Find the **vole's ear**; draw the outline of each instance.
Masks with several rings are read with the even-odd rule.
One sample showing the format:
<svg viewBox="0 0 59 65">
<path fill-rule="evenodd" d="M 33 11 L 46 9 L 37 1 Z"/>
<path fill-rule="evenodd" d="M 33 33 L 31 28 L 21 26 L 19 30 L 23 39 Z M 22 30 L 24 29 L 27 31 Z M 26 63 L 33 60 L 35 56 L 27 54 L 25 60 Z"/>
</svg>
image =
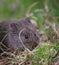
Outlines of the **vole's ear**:
<svg viewBox="0 0 59 65">
<path fill-rule="evenodd" d="M 28 17 L 24 19 L 29 23 L 31 23 L 30 18 Z"/>
<path fill-rule="evenodd" d="M 10 26 L 12 31 L 15 32 L 16 32 L 18 28 L 16 27 L 19 26 L 15 23 L 11 23 Z"/>
</svg>

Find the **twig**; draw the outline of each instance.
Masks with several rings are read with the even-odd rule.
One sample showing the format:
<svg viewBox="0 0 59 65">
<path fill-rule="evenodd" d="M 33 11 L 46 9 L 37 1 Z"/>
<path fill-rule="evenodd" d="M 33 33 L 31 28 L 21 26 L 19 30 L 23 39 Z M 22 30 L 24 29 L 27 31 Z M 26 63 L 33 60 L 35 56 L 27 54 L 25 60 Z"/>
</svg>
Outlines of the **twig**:
<svg viewBox="0 0 59 65">
<path fill-rule="evenodd" d="M 6 38 L 8 34 L 6 34 L 1 41 L 0 44 L 7 49 L 8 49 L 7 46 L 2 43 L 5 38 Z"/>
<path fill-rule="evenodd" d="M 27 60 L 23 60 L 21 63 L 18 64 L 21 65 Z"/>
<path fill-rule="evenodd" d="M 19 33 L 19 37 L 20 41 L 22 44 L 25 50 L 26 50 L 31 54 L 33 54 L 32 51 L 29 50 L 24 44 L 22 40 L 20 34 L 21 36 L 21 34 L 25 29 L 26 28 L 22 29 Z"/>
<path fill-rule="evenodd" d="M 27 18 L 28 17 L 32 8 L 39 3 L 37 2 L 35 2 L 31 5 L 30 5 L 26 13 Z"/>
</svg>

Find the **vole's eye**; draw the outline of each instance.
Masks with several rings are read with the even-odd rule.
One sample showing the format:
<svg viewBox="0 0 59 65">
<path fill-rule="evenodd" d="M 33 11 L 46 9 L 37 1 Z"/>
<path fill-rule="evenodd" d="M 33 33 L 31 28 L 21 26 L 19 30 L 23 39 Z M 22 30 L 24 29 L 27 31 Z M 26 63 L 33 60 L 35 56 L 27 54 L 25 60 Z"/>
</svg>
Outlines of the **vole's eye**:
<svg viewBox="0 0 59 65">
<path fill-rule="evenodd" d="M 24 35 L 25 39 L 28 39 L 29 37 L 30 36 L 26 34 Z"/>
<path fill-rule="evenodd" d="M 30 34 L 26 31 L 25 31 L 21 33 L 21 36 L 24 41 L 27 40 L 29 40 L 30 36 Z"/>
</svg>

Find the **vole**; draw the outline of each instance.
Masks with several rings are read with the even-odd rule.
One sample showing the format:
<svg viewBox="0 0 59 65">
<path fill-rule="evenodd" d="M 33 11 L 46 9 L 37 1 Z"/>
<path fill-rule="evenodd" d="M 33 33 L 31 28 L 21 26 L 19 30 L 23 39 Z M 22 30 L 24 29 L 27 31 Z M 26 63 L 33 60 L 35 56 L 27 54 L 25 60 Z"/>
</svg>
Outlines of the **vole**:
<svg viewBox="0 0 59 65">
<path fill-rule="evenodd" d="M 6 48 L 3 46 L 4 44 L 5 46 L 14 50 L 18 50 L 16 49 L 20 50 L 24 50 L 24 46 L 31 50 L 33 50 L 39 43 L 39 33 L 35 27 L 31 22 L 29 18 L 24 18 L 26 19 L 18 20 L 5 20 L 4 22 L 0 23 L 0 41 L 1 42 L 3 43 L 3 45 L 2 44 L 0 43 L 0 46 Z"/>
</svg>

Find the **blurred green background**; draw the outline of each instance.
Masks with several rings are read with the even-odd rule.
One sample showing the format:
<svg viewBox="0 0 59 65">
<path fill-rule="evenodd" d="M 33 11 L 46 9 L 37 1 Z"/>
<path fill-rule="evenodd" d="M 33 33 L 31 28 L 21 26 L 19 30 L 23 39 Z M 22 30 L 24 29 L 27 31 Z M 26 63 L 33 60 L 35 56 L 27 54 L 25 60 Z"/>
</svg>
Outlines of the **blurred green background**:
<svg viewBox="0 0 59 65">
<path fill-rule="evenodd" d="M 57 25 L 59 26 L 59 0 L 0 0 L 0 21 L 6 19 L 10 19 L 10 18 L 14 19 L 18 19 L 26 17 L 30 17 L 32 19 L 36 20 L 38 24 L 38 25 L 40 28 L 40 29 L 44 28 L 42 26 L 42 23 L 46 20 L 44 19 L 48 19 L 50 22 L 51 18 L 54 17 L 56 21 L 56 23 L 58 23 Z M 49 19 L 50 19 L 50 20 L 49 20 Z"/>
<path fill-rule="evenodd" d="M 44 9 L 45 7 L 45 5 L 46 3 L 49 9 L 52 14 L 53 15 L 57 17 L 55 18 L 59 18 L 59 0 L 0 0 L 0 18 L 21 18 L 25 16 L 29 8 L 33 3 L 37 2 L 38 3 L 31 8 L 31 11 L 33 11 L 37 9 Z"/>
</svg>

